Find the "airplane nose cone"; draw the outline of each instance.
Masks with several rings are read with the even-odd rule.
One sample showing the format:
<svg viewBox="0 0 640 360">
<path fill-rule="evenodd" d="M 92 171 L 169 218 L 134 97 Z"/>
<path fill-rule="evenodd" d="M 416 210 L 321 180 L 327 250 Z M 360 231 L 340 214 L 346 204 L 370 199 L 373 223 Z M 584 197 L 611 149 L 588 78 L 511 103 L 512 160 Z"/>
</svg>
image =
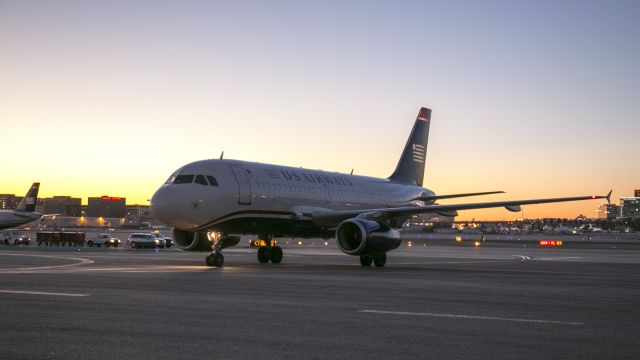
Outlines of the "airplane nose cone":
<svg viewBox="0 0 640 360">
<path fill-rule="evenodd" d="M 163 186 L 155 192 L 150 201 L 150 209 L 154 217 L 160 221 L 167 224 L 171 224 L 171 208 L 170 199 L 165 188 Z"/>
</svg>

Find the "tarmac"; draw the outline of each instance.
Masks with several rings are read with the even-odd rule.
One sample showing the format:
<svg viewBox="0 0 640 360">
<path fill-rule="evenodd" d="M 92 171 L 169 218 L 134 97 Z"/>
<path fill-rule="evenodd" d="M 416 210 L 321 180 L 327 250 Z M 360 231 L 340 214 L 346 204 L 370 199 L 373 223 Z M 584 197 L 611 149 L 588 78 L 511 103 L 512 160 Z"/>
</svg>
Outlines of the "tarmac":
<svg viewBox="0 0 640 360">
<path fill-rule="evenodd" d="M 284 257 L 282 264 L 259 264 L 256 259 L 256 249 L 241 243 L 238 247 L 224 250 L 226 265 L 220 269 L 203 266 L 206 253 L 184 252 L 176 249 L 130 250 L 123 248 L 86 248 L 19 246 L 0 246 L 0 359 L 181 359 L 185 358 L 256 359 L 494 359 L 532 359 L 551 358 L 574 359 L 640 359 L 640 249 L 614 248 L 608 241 L 600 247 L 542 248 L 528 242 L 461 244 L 416 239 L 389 254 L 386 268 L 361 267 L 357 258 L 342 254 L 331 241 L 282 242 Z"/>
</svg>

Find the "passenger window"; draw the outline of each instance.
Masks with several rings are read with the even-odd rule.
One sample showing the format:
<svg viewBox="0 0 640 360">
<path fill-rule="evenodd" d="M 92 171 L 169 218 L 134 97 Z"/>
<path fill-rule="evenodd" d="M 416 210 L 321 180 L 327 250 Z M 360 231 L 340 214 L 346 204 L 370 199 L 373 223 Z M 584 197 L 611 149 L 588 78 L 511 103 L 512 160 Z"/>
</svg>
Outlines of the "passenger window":
<svg viewBox="0 0 640 360">
<path fill-rule="evenodd" d="M 211 186 L 218 186 L 218 183 L 216 179 L 212 176 L 207 176 L 208 181 Z"/>
<path fill-rule="evenodd" d="M 208 185 L 206 180 L 204 176 L 202 175 L 196 175 L 195 179 L 195 183 L 203 185 Z"/>
<path fill-rule="evenodd" d="M 179 184 L 192 183 L 194 178 L 194 175 L 178 175 L 173 182 L 173 184 Z"/>
</svg>

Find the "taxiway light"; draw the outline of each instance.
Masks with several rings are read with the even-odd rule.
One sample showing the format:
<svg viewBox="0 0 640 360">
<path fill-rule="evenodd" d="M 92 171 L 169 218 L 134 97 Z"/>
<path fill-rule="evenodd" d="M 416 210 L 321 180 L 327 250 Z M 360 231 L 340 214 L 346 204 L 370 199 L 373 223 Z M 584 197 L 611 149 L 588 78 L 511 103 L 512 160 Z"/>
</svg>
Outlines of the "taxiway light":
<svg viewBox="0 0 640 360">
<path fill-rule="evenodd" d="M 455 240 L 456 242 L 460 242 L 462 241 L 462 237 L 460 236 L 455 236 Z"/>
<path fill-rule="evenodd" d="M 298 245 L 302 245 L 302 241 L 298 241 L 297 243 Z"/>
<path fill-rule="evenodd" d="M 328 241 L 324 241 L 324 246 L 328 246 Z"/>
<path fill-rule="evenodd" d="M 408 247 L 412 247 L 413 246 L 412 241 L 408 241 L 407 244 Z"/>
<path fill-rule="evenodd" d="M 476 241 L 474 244 L 474 246 L 478 247 L 482 244 L 478 241 Z"/>
</svg>

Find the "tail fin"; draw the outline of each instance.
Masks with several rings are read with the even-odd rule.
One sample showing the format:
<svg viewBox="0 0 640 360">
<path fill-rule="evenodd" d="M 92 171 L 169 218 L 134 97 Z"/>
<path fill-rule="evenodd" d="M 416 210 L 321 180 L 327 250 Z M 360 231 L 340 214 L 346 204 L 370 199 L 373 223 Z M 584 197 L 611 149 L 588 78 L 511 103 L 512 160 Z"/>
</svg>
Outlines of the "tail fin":
<svg viewBox="0 0 640 360">
<path fill-rule="evenodd" d="M 34 212 L 38 194 L 40 183 L 38 182 L 34 182 L 24 198 L 22 200 L 16 210 L 21 211 L 30 212 Z"/>
<path fill-rule="evenodd" d="M 416 120 L 413 128 L 400 159 L 394 172 L 389 178 L 389 180 L 400 183 L 422 186 L 424 175 L 426 154 L 431 114 L 431 110 L 426 108 L 421 108 Z"/>
</svg>

